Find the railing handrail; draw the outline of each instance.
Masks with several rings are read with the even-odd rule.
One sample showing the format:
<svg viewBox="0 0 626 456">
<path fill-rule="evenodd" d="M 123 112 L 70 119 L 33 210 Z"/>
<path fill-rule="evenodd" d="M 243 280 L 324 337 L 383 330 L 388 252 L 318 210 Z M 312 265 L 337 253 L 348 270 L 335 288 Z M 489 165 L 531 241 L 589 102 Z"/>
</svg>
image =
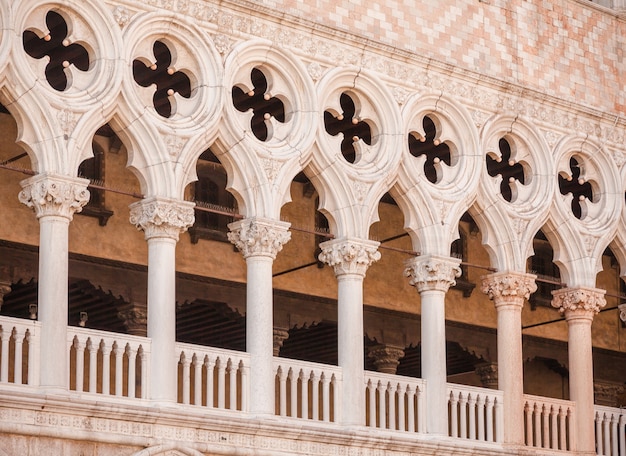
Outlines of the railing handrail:
<svg viewBox="0 0 626 456">
<path fill-rule="evenodd" d="M 423 379 L 415 377 L 404 376 L 395 374 L 388 374 L 365 370 L 365 384 L 367 385 L 369 379 L 383 380 L 388 381 L 393 380 L 394 382 L 415 384 L 419 385 L 422 391 L 427 382 Z"/>
<path fill-rule="evenodd" d="M 594 405 L 594 410 L 597 412 L 616 414 L 619 416 L 625 416 L 626 418 L 626 408 L 618 407 L 614 407 L 599 405 Z"/>
<path fill-rule="evenodd" d="M 181 342 L 176 342 L 175 346 L 178 351 L 193 352 L 205 354 L 214 354 L 226 356 L 233 358 L 239 358 L 247 361 L 250 357 L 249 353 L 242 351 L 199 345 Z"/>
<path fill-rule="evenodd" d="M 548 397 L 531 395 L 529 394 L 524 394 L 523 397 L 524 401 L 529 401 L 533 402 L 546 403 L 552 405 L 560 405 L 570 407 L 573 411 L 575 408 L 575 402 L 573 401 Z"/>
<path fill-rule="evenodd" d="M 149 352 L 151 348 L 151 338 L 127 334 L 80 327 L 72 326 L 68 326 L 68 342 L 72 342 L 75 336 L 79 335 L 88 337 L 109 340 L 118 340 L 128 342 L 132 342 L 142 346 L 145 353 Z"/>
<path fill-rule="evenodd" d="M 502 390 L 480 387 L 451 383 L 447 383 L 447 393 L 450 394 L 451 392 L 458 391 L 477 394 L 482 395 L 486 395 L 498 398 L 499 400 L 503 399 L 504 392 Z"/>
<path fill-rule="evenodd" d="M 31 329 L 40 330 L 41 328 L 41 324 L 39 321 L 35 320 L 5 316 L 0 316 L 0 325 L 5 322 L 13 326 L 24 327 L 28 329 L 33 328 Z"/>
<path fill-rule="evenodd" d="M 298 369 L 319 370 L 326 372 L 332 372 L 335 376 L 336 380 L 342 380 L 342 369 L 338 366 L 332 365 L 307 361 L 294 360 L 290 358 L 274 357 L 273 360 L 273 367 L 275 371 L 280 365 L 294 369 L 294 368 Z"/>
</svg>

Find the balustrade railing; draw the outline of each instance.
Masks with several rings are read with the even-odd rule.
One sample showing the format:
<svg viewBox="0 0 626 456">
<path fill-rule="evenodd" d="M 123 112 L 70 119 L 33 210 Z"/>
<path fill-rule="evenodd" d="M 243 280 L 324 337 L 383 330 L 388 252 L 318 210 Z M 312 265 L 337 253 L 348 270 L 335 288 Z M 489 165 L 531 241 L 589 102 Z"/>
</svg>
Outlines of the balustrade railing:
<svg viewBox="0 0 626 456">
<path fill-rule="evenodd" d="M 69 389 L 80 392 L 132 398 L 148 398 L 148 378 L 151 340 L 147 338 L 78 327 L 68 327 L 68 349 L 70 372 L 70 382 Z"/>
<path fill-rule="evenodd" d="M 622 409 L 599 406 L 595 406 L 595 427 L 596 449 L 597 455 L 606 456 L 626 456 L 626 409 Z"/>
<path fill-rule="evenodd" d="M 178 402 L 187 405 L 201 406 L 226 410 L 248 411 L 248 391 L 249 355 L 243 352 L 195 345 L 183 343 L 177 343 L 178 363 Z"/>
<path fill-rule="evenodd" d="M 574 402 L 537 396 L 528 395 L 524 395 L 524 418 L 525 440 L 526 445 L 541 448 L 564 451 L 571 451 L 572 447 L 571 442 L 573 437 L 571 433 L 574 428 L 575 410 L 575 406 Z"/>
<path fill-rule="evenodd" d="M 370 427 L 410 432 L 424 432 L 425 415 L 424 411 L 425 399 L 425 381 L 416 378 L 365 371 L 366 404 L 366 425 Z"/>
<path fill-rule="evenodd" d="M 490 442 L 503 442 L 503 416 L 502 411 L 503 393 L 498 390 L 453 384 L 448 383 L 447 388 L 448 392 L 449 420 L 449 435 L 453 437 Z"/>
<path fill-rule="evenodd" d="M 0 320 L 0 383 L 9 383 L 19 385 L 39 385 L 39 354 L 40 346 L 39 341 L 40 323 L 35 321 L 2 316 Z"/>
<path fill-rule="evenodd" d="M 327 422 L 338 422 L 342 378 L 341 369 L 335 366 L 275 357 L 273 362 L 277 388 L 276 415 Z"/>
</svg>

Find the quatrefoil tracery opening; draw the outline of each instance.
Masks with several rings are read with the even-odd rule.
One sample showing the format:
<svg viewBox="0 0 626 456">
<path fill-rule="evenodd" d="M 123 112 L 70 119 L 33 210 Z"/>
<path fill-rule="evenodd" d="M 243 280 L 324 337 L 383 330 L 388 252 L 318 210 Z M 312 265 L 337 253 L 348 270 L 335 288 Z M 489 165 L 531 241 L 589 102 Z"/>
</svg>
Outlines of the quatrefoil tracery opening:
<svg viewBox="0 0 626 456">
<path fill-rule="evenodd" d="M 486 163 L 488 174 L 493 177 L 501 175 L 502 179 L 500 186 L 500 191 L 503 198 L 508 202 L 512 202 L 515 196 L 514 193 L 515 188 L 514 185 L 516 181 L 525 186 L 525 174 L 523 165 L 515 161 L 512 157 L 511 144 L 504 138 L 500 138 L 499 145 L 500 156 L 495 159 L 487 155 Z"/>
<path fill-rule="evenodd" d="M 71 76 L 69 69 L 72 65 L 81 71 L 88 71 L 90 64 L 89 53 L 83 45 L 76 43 L 71 43 L 68 38 L 68 25 L 62 15 L 50 9 L 46 16 L 46 25 L 48 29 L 48 33 L 37 33 L 32 30 L 25 30 L 22 37 L 24 50 L 31 58 L 40 59 L 47 57 L 49 61 L 45 69 L 45 77 L 51 87 L 58 91 L 64 91 L 70 86 Z"/>
<path fill-rule="evenodd" d="M 558 183 L 561 194 L 566 195 L 570 193 L 574 196 L 571 203 L 571 208 L 572 212 L 577 219 L 584 219 L 583 203 L 585 200 L 594 201 L 593 188 L 591 182 L 585 180 L 581 175 L 581 165 L 576 157 L 570 157 L 569 164 L 570 172 L 565 172 L 565 178 L 561 172 L 558 177 Z"/>
<path fill-rule="evenodd" d="M 259 68 L 252 68 L 251 73 L 252 89 L 246 92 L 240 86 L 233 86 L 232 91 L 232 98 L 234 107 L 241 112 L 252 110 L 253 114 L 250 123 L 251 130 L 257 139 L 261 141 L 266 141 L 271 138 L 271 128 L 270 119 L 273 118 L 282 123 L 286 122 L 285 113 L 285 105 L 282 100 L 278 97 L 271 95 L 268 89 L 269 84 L 265 75 Z"/>
<path fill-rule="evenodd" d="M 175 70 L 172 66 L 172 53 L 166 44 L 157 40 L 153 46 L 153 50 L 156 61 L 148 64 L 144 59 L 135 59 L 133 62 L 133 76 L 138 85 L 144 87 L 148 87 L 154 84 L 156 86 L 156 90 L 153 96 L 153 105 L 158 114 L 164 117 L 169 118 L 173 114 L 175 101 L 173 97 L 176 93 L 185 98 L 191 98 L 191 83 L 190 79 L 184 72 Z"/>
<path fill-rule="evenodd" d="M 445 143 L 440 142 L 435 122 L 426 115 L 423 119 L 422 124 L 424 131 L 424 136 L 416 132 L 410 132 L 408 136 L 408 143 L 409 151 L 414 157 L 427 156 L 424 165 L 424 171 L 427 178 L 431 183 L 436 183 L 441 179 L 439 163 L 443 162 L 450 167 L 451 163 L 451 151 L 449 146 Z"/>
<path fill-rule="evenodd" d="M 369 124 L 358 117 L 355 103 L 351 96 L 344 92 L 340 97 L 341 114 L 336 114 L 328 110 L 324 111 L 324 122 L 327 133 L 333 136 L 343 133 L 343 139 L 341 143 L 341 152 L 346 161 L 353 164 L 357 161 L 357 150 L 355 145 L 361 140 L 368 145 L 372 145 L 372 130 Z"/>
</svg>

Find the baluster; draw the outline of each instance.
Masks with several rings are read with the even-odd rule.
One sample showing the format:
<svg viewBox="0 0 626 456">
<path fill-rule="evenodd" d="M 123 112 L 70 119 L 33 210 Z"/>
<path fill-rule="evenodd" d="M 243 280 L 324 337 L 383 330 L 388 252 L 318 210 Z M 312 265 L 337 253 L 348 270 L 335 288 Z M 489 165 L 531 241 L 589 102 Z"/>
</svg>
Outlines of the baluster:
<svg viewBox="0 0 626 456">
<path fill-rule="evenodd" d="M 595 421 L 594 419 L 595 427 L 596 451 L 598 455 L 604 455 L 603 445 L 604 441 L 602 437 L 602 417 L 600 413 L 596 411 L 595 416 Z"/>
<path fill-rule="evenodd" d="M 128 385 L 127 389 L 129 398 L 136 398 L 136 393 L 135 389 L 136 385 L 136 360 L 137 350 L 132 348 L 129 343 L 127 346 L 128 366 Z"/>
<path fill-rule="evenodd" d="M 197 353 L 193 356 L 194 380 L 194 405 L 198 406 L 202 406 L 202 366 L 203 362 L 201 361 L 200 357 Z"/>
<path fill-rule="evenodd" d="M 141 389 L 141 393 L 140 398 L 145 399 L 148 397 L 148 377 L 149 367 L 148 369 L 149 358 L 143 346 L 144 345 L 140 345 L 138 353 L 139 353 L 139 357 L 141 364 L 141 377 L 140 381 Z"/>
<path fill-rule="evenodd" d="M 545 403 L 542 408 L 542 433 L 541 444 L 542 448 L 549 448 L 549 417 L 548 419 L 549 411 L 549 406 Z"/>
<path fill-rule="evenodd" d="M 28 375 L 27 381 L 28 385 L 39 385 L 39 368 L 40 364 L 39 355 L 40 349 L 39 340 L 39 336 L 37 332 L 29 329 L 27 332 L 26 340 L 28 341 Z"/>
<path fill-rule="evenodd" d="M 450 435 L 455 438 L 459 436 L 458 429 L 458 417 L 459 413 L 458 408 L 458 401 L 455 393 L 451 391 L 449 400 L 450 408 Z"/>
<path fill-rule="evenodd" d="M 566 428 L 566 414 L 564 409 L 561 406 L 559 409 L 559 413 L 558 417 L 559 421 L 559 449 L 563 451 L 567 450 L 567 444 L 566 437 L 567 439 Z"/>
<path fill-rule="evenodd" d="M 287 411 L 286 396 L 287 398 L 286 389 L 287 376 L 284 372 L 282 366 L 279 366 L 277 372 L 279 383 L 279 416 L 286 416 Z"/>
<path fill-rule="evenodd" d="M 114 351 L 116 363 L 115 364 L 115 396 L 123 396 L 123 357 L 124 351 L 116 340 Z"/>
<path fill-rule="evenodd" d="M 376 427 L 376 389 L 372 383 L 371 378 L 368 382 L 368 387 L 369 407 L 368 413 L 369 419 L 369 427 Z"/>
<path fill-rule="evenodd" d="M 396 407 L 395 392 L 393 384 L 389 383 L 387 390 L 388 394 L 388 429 L 396 430 L 396 425 L 395 421 L 396 415 Z"/>
<path fill-rule="evenodd" d="M 110 354 L 109 347 L 104 339 L 100 342 L 100 349 L 102 353 L 102 394 L 107 395 L 111 395 L 110 384 Z"/>
<path fill-rule="evenodd" d="M 237 379 L 238 365 L 235 360 L 231 359 L 229 362 L 229 384 L 230 388 L 229 409 L 232 410 L 237 410 Z"/>
<path fill-rule="evenodd" d="M 322 411 L 323 415 L 322 417 L 324 422 L 330 422 L 330 382 L 327 374 L 323 372 L 321 377 L 322 385 L 322 400 L 323 404 L 322 405 L 323 409 Z"/>
<path fill-rule="evenodd" d="M 185 352 L 182 352 L 179 359 L 179 362 L 182 367 L 182 403 L 186 405 L 189 404 L 190 394 L 190 369 L 191 361 Z"/>
<path fill-rule="evenodd" d="M 22 374 L 23 350 L 23 343 L 24 333 L 16 327 L 14 332 L 15 344 L 14 374 L 14 383 L 19 385 L 23 383 Z"/>
<path fill-rule="evenodd" d="M 411 389 L 410 385 L 407 385 L 406 389 L 407 411 L 407 430 L 410 432 L 416 432 L 415 423 L 415 399 L 417 396 L 416 392 L 420 391 L 416 386 L 415 390 Z"/>
<path fill-rule="evenodd" d="M 311 372 L 312 394 L 312 420 L 319 420 L 320 416 L 319 415 L 319 377 L 315 371 Z"/>
<path fill-rule="evenodd" d="M 218 389 L 217 393 L 218 397 L 218 409 L 225 409 L 225 398 L 226 400 L 225 393 L 225 376 L 227 363 L 224 359 L 220 357 L 216 362 L 218 370 Z"/>
<path fill-rule="evenodd" d="M 88 345 L 87 347 L 89 354 L 89 376 L 88 391 L 91 393 L 96 393 L 97 385 L 97 358 L 98 346 L 94 343 L 91 337 L 88 341 Z"/>
<path fill-rule="evenodd" d="M 462 393 L 460 393 L 459 398 L 459 411 L 460 433 L 460 438 L 468 438 L 467 431 L 467 397 Z"/>
<path fill-rule="evenodd" d="M 10 331 L 7 326 L 3 325 L 0 333 L 2 341 L 1 352 L 0 377 L 0 381 L 4 383 L 8 383 L 9 363 L 9 348 L 12 329 Z"/>
<path fill-rule="evenodd" d="M 290 381 L 290 414 L 289 416 L 293 417 L 297 417 L 297 388 L 298 380 L 294 372 L 293 368 L 289 368 L 288 377 Z"/>
<path fill-rule="evenodd" d="M 331 377 L 331 382 L 333 386 L 333 402 L 334 406 L 333 413 L 333 422 L 341 422 L 341 414 L 342 412 L 340 400 L 340 390 L 343 386 L 341 382 L 337 380 L 337 379 L 333 373 L 332 379 Z"/>
<path fill-rule="evenodd" d="M 406 427 L 405 408 L 406 407 L 405 400 L 405 392 L 400 384 L 398 384 L 398 405 L 397 409 L 398 413 L 398 429 L 401 431 L 407 431 Z"/>
<path fill-rule="evenodd" d="M 425 403 L 424 390 L 420 387 L 416 387 L 417 405 L 418 433 L 426 433 L 425 418 Z"/>
<path fill-rule="evenodd" d="M 619 419 L 618 426 L 619 442 L 619 446 L 621 450 L 622 456 L 626 455 L 626 415 L 622 414 Z M 622 413 L 624 413 L 623 411 L 622 409 Z"/>
<path fill-rule="evenodd" d="M 75 390 L 79 392 L 83 392 L 84 370 L 84 346 L 77 336 L 74 340 L 74 345 L 76 356 L 76 363 L 75 382 L 76 380 Z"/>
<path fill-rule="evenodd" d="M 610 424 L 611 432 L 610 431 L 611 437 L 611 455 L 619 455 L 618 440 L 618 417 L 613 413 L 611 416 Z"/>
<path fill-rule="evenodd" d="M 477 411 L 477 439 L 481 441 L 485 441 L 485 400 L 483 396 L 478 396 L 476 405 Z"/>
<path fill-rule="evenodd" d="M 534 446 L 537 447 L 541 446 L 541 417 L 540 408 L 539 404 L 535 403 L 533 413 L 533 418 L 534 440 Z"/>
<path fill-rule="evenodd" d="M 214 363 L 212 359 L 207 355 L 205 359 L 206 377 L 206 391 L 205 389 L 206 397 L 206 406 L 210 408 L 214 407 L 214 393 L 215 395 L 214 386 Z"/>
<path fill-rule="evenodd" d="M 301 389 L 301 418 L 308 419 L 308 379 L 303 371 L 301 369 L 300 373 Z"/>
<path fill-rule="evenodd" d="M 241 411 L 248 412 L 248 399 L 249 383 L 248 385 L 249 377 L 249 366 L 246 365 L 243 360 L 240 361 L 241 377 Z"/>
<path fill-rule="evenodd" d="M 378 383 L 379 403 L 379 426 L 382 430 L 386 428 L 386 385 L 383 386 L 383 383 L 379 381 Z"/>
<path fill-rule="evenodd" d="M 558 449 L 558 436 L 557 419 L 557 415 L 556 406 L 551 406 L 550 419 L 551 428 L 550 449 Z"/>
<path fill-rule="evenodd" d="M 493 429 L 494 425 L 493 418 L 493 413 L 494 401 L 488 397 L 485 401 L 486 429 L 486 441 L 490 442 L 494 442 L 494 434 Z"/>
<path fill-rule="evenodd" d="M 502 404 L 500 400 L 496 399 L 494 401 L 494 413 L 495 417 L 494 419 L 496 427 L 495 436 L 495 441 L 499 443 L 503 442 L 504 438 L 503 421 Z"/>
<path fill-rule="evenodd" d="M 474 394 L 470 394 L 468 397 L 468 407 L 469 429 L 468 438 L 472 439 L 476 439 L 476 398 Z"/>
<path fill-rule="evenodd" d="M 603 435 L 604 439 L 603 446 L 605 454 L 610 455 L 610 428 L 610 419 L 605 412 L 602 417 L 602 421 Z"/>
</svg>

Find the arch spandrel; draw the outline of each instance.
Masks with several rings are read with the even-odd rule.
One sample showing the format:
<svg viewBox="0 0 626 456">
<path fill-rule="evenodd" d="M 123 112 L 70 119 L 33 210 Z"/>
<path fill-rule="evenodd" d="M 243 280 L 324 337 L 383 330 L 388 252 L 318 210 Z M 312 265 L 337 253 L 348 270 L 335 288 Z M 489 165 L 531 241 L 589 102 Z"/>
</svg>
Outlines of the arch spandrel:
<svg viewBox="0 0 626 456">
<path fill-rule="evenodd" d="M 572 209 L 573 193 L 563 195 L 557 188 L 548 219 L 543 230 L 555 250 L 554 261 L 559 267 L 563 281 L 570 286 L 585 286 L 594 287 L 597 273 L 602 269 L 602 253 L 613 239 L 620 223 L 624 201 L 623 188 L 615 162 L 602 146 L 584 137 L 571 136 L 565 138 L 558 144 L 555 152 L 556 162 L 556 171 L 566 182 L 570 176 L 574 182 L 576 176 L 581 185 L 588 182 L 593 192 L 593 198 L 580 199 L 581 211 L 581 218 L 576 217 Z M 579 170 L 575 172 L 572 168 L 571 158 L 576 158 Z"/>
<path fill-rule="evenodd" d="M 4 73 L 5 69 L 9 62 L 9 55 L 11 51 L 13 36 L 11 32 L 11 24 L 14 23 L 12 7 L 8 0 L 0 0 L 0 11 L 4 11 L 0 19 L 0 81 L 2 78 L 2 74 Z"/>
<path fill-rule="evenodd" d="M 489 120 L 482 129 L 483 157 L 478 197 L 470 212 L 480 228 L 483 235 L 482 240 L 490 255 L 492 266 L 502 271 L 525 271 L 527 258 L 533 254 L 532 246 L 534 236 L 546 221 L 555 189 L 553 160 L 548 145 L 533 125 L 515 115 L 500 115 Z M 491 175 L 488 169 L 488 161 L 504 164 L 504 169 L 515 169 L 523 176 L 509 177 L 503 183 L 503 174 Z M 502 190 L 503 185 L 508 187 L 510 201 L 506 199 Z M 503 149 L 503 139 L 507 147 Z"/>
<path fill-rule="evenodd" d="M 614 253 L 620 265 L 620 276 L 625 279 L 626 275 L 626 206 L 625 202 L 626 198 L 626 166 L 621 166 L 620 175 L 622 186 L 622 204 L 620 222 L 618 225 L 615 237 L 610 245 L 611 249 Z"/>
<path fill-rule="evenodd" d="M 410 233 L 415 250 L 423 254 L 450 255 L 450 245 L 458 236 L 458 223 L 463 213 L 468 209 L 475 197 L 480 173 L 480 160 L 478 135 L 470 114 L 459 104 L 439 94 L 412 96 L 403 108 L 404 126 L 402 150 L 403 154 L 396 184 L 390 192 L 402 209 L 405 219 L 405 229 Z M 411 152 L 409 145 L 409 135 L 419 136 L 421 142 L 432 141 L 433 145 L 445 144 L 449 151 L 449 163 L 439 159 L 432 161 L 432 166 L 436 171 L 436 179 L 427 178 L 425 167 L 429 158 L 424 154 L 415 156 Z M 430 138 L 424 128 L 424 118 L 429 118 L 435 128 L 434 137 Z"/>
</svg>

